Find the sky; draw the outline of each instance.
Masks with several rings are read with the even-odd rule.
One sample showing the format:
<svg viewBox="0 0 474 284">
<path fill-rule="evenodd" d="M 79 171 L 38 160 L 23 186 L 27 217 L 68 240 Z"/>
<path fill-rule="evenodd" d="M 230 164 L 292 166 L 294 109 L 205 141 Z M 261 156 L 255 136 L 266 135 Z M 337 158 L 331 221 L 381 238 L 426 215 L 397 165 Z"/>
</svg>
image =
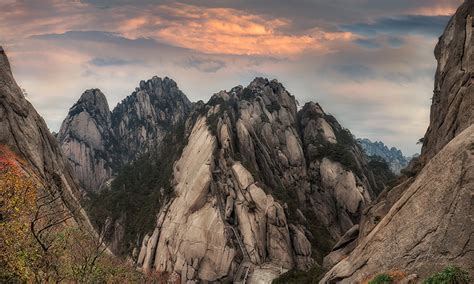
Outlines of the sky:
<svg viewBox="0 0 474 284">
<path fill-rule="evenodd" d="M 383 141 L 386 145 L 398 147 L 408 156 L 419 151 L 418 139 L 423 136 L 428 125 L 433 83 L 436 66 L 433 50 L 449 19 L 462 0 L 206 0 L 169 1 L 165 0 L 86 0 L 82 1 L 50 0 L 0 0 L 0 43 L 8 53 L 17 83 L 25 90 L 28 98 L 44 118 L 52 131 L 58 130 L 69 109 L 86 89 L 99 88 L 106 95 L 111 109 L 134 90 L 141 80 L 147 80 L 155 76 L 172 78 L 191 101 L 208 101 L 212 94 L 240 85 L 246 86 L 257 76 L 278 79 L 303 107 L 307 101 L 316 101 L 357 137 Z"/>
</svg>

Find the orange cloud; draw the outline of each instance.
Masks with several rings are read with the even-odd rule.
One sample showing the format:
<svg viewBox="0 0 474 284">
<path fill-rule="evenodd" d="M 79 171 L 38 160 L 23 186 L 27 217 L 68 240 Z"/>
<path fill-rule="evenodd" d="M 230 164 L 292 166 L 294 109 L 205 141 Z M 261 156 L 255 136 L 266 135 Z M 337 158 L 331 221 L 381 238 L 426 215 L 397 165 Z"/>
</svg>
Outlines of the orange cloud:
<svg viewBox="0 0 474 284">
<path fill-rule="evenodd" d="M 420 15 L 431 16 L 449 16 L 454 14 L 456 10 L 455 8 L 449 7 L 428 7 L 424 8 L 421 8 L 417 10 L 415 10 L 414 14 Z"/>
<path fill-rule="evenodd" d="M 309 49 L 319 50 L 323 52 L 328 52 L 327 43 L 333 41 L 346 41 L 351 39 L 352 35 L 346 32 L 337 32 L 329 33 L 316 29 L 312 30 L 305 34 L 297 35 L 286 34 L 281 31 L 289 27 L 290 23 L 287 19 L 271 19 L 239 10 L 227 8 L 205 8 L 182 4 L 175 4 L 170 6 L 166 5 L 159 6 L 160 14 L 166 13 L 175 20 L 164 20 L 158 21 L 159 25 L 166 21 L 166 25 L 158 26 L 155 30 L 147 31 L 136 30 L 135 36 L 142 36 L 156 38 L 174 45 L 212 54 L 253 55 L 290 56 L 298 54 Z M 123 26 L 130 26 L 128 22 Z"/>
<path fill-rule="evenodd" d="M 72 30 L 97 30 L 117 33 L 129 38 L 138 38 L 142 37 L 151 38 L 173 45 L 211 54 L 250 55 L 262 55 L 283 57 L 294 56 L 308 50 L 316 50 L 320 52 L 329 52 L 331 42 L 338 41 L 348 41 L 354 36 L 346 32 L 328 32 L 318 29 L 307 30 L 294 34 L 290 32 L 291 22 L 285 18 L 271 18 L 241 10 L 229 8 L 209 8 L 179 3 L 158 5 L 148 5 L 145 9 L 129 6 L 120 6 L 107 9 L 99 9 L 79 1 L 51 0 L 45 0 L 45 4 L 33 9 L 23 2 L 7 2 L 0 4 L 0 10 L 10 11 L 0 21 L 0 40 L 13 42 L 20 36 L 26 38 L 32 35 L 54 33 L 62 33 Z M 15 29 L 10 28 L 15 25 Z"/>
<path fill-rule="evenodd" d="M 450 1 L 450 3 L 445 3 L 440 5 L 429 7 L 422 7 L 412 11 L 412 14 L 428 16 L 449 16 L 453 15 L 456 11 L 457 7 L 464 1 L 462 0 L 458 0 L 454 1 Z"/>
</svg>

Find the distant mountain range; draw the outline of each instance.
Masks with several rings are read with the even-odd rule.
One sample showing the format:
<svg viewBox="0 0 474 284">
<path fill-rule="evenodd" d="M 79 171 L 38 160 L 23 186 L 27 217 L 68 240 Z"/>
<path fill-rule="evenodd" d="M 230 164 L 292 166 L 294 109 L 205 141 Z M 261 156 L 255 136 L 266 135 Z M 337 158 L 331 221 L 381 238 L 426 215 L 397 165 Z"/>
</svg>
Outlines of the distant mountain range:
<svg viewBox="0 0 474 284">
<path fill-rule="evenodd" d="M 399 174 L 401 170 L 407 166 L 413 157 L 407 157 L 403 155 L 402 151 L 394 147 L 390 148 L 380 141 L 373 142 L 366 138 L 360 138 L 356 140 L 361 146 L 365 152 L 369 156 L 376 156 L 380 157 L 388 163 L 389 167 L 395 174 Z"/>
</svg>

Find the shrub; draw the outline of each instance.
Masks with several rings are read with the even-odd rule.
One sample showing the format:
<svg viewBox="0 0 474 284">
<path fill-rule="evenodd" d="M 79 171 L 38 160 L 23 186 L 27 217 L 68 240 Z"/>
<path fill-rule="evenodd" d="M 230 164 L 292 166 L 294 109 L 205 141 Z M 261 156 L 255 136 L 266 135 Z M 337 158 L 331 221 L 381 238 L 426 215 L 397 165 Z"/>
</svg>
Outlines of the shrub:
<svg viewBox="0 0 474 284">
<path fill-rule="evenodd" d="M 287 284 L 298 283 L 318 283 L 319 279 L 324 275 L 324 270 L 318 265 L 316 265 L 307 271 L 303 271 L 295 269 L 293 269 L 281 275 L 272 282 L 274 284 L 278 284 L 283 283 Z"/>
<path fill-rule="evenodd" d="M 257 207 L 255 201 L 251 200 L 248 203 L 248 211 L 251 213 L 255 213 L 257 211 Z"/>
<path fill-rule="evenodd" d="M 427 284 L 465 284 L 469 283 L 469 276 L 467 272 L 458 267 L 454 266 L 448 266 L 443 270 L 431 276 L 422 283 Z"/>
<path fill-rule="evenodd" d="M 392 277 L 390 275 L 386 274 L 380 274 L 375 277 L 375 278 L 368 282 L 370 284 L 387 284 L 394 283 L 394 281 Z"/>
<path fill-rule="evenodd" d="M 278 112 L 281 108 L 280 103 L 279 105 L 278 101 L 272 101 L 271 104 L 266 106 L 267 110 L 270 112 Z"/>
<path fill-rule="evenodd" d="M 116 253 L 120 255 L 128 255 L 137 245 L 137 237 L 153 230 L 156 220 L 149 217 L 158 213 L 160 208 L 173 196 L 171 181 L 173 173 L 173 164 L 179 158 L 184 147 L 188 143 L 185 133 L 184 124 L 178 126 L 174 131 L 166 136 L 158 149 L 142 155 L 134 161 L 120 169 L 117 176 L 112 182 L 110 190 L 104 190 L 96 194 L 90 194 L 84 205 L 90 216 L 92 223 L 99 231 L 105 228 L 105 221 L 110 217 L 112 222 L 118 222 L 124 226 L 124 235 Z M 107 240 L 111 239 L 112 230 L 105 235 Z"/>
<path fill-rule="evenodd" d="M 240 96 L 242 99 L 246 100 L 250 100 L 254 98 L 256 96 L 252 93 L 254 93 L 252 90 L 252 89 L 245 87 L 247 88 L 244 88 Z"/>
</svg>

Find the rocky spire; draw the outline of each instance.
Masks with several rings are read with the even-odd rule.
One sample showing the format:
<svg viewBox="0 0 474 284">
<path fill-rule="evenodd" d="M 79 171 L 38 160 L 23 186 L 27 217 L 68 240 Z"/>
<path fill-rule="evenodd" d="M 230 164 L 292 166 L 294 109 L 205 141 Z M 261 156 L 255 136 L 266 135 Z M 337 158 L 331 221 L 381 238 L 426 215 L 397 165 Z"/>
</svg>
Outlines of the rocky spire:
<svg viewBox="0 0 474 284">
<path fill-rule="evenodd" d="M 122 152 L 122 162 L 127 163 L 131 161 L 139 155 L 158 147 L 168 130 L 185 121 L 191 109 L 191 103 L 183 92 L 178 87 L 175 81 L 166 77 L 163 80 L 155 75 L 152 79 L 145 81 L 141 81 L 138 88 L 129 96 L 116 106 L 112 112 L 112 127 L 118 141 L 120 141 L 120 152 Z"/>
<path fill-rule="evenodd" d="M 431 107 L 430 124 L 428 129 L 423 139 L 423 145 L 420 157 L 421 164 L 424 165 L 452 139 L 468 127 L 474 123 L 474 87 L 473 83 L 474 69 L 474 23 L 473 21 L 474 1 L 467 0 L 457 11 L 448 24 L 435 49 L 435 54 L 438 64 L 435 77 L 434 90 Z"/>
<path fill-rule="evenodd" d="M 111 115 L 106 98 L 100 90 L 96 89 L 92 89 L 84 91 L 77 103 L 72 106 L 65 120 L 63 122 L 58 137 L 61 147 L 82 187 L 86 190 L 90 190 L 95 191 L 100 189 L 111 176 L 112 172 L 111 165 L 111 153 L 115 150 L 111 147 L 110 142 L 113 137 L 111 126 Z"/>
<path fill-rule="evenodd" d="M 166 77 L 164 79 L 154 76 L 151 80 L 141 81 L 135 91 L 121 102 L 110 112 L 105 95 L 98 89 L 86 90 L 71 108 L 61 127 L 58 137 L 62 148 L 83 188 L 90 192 L 97 192 L 115 175 L 121 167 L 133 161 L 141 155 L 158 148 L 166 135 L 173 129 L 184 122 L 191 110 L 192 104 L 173 80 Z"/>
</svg>

